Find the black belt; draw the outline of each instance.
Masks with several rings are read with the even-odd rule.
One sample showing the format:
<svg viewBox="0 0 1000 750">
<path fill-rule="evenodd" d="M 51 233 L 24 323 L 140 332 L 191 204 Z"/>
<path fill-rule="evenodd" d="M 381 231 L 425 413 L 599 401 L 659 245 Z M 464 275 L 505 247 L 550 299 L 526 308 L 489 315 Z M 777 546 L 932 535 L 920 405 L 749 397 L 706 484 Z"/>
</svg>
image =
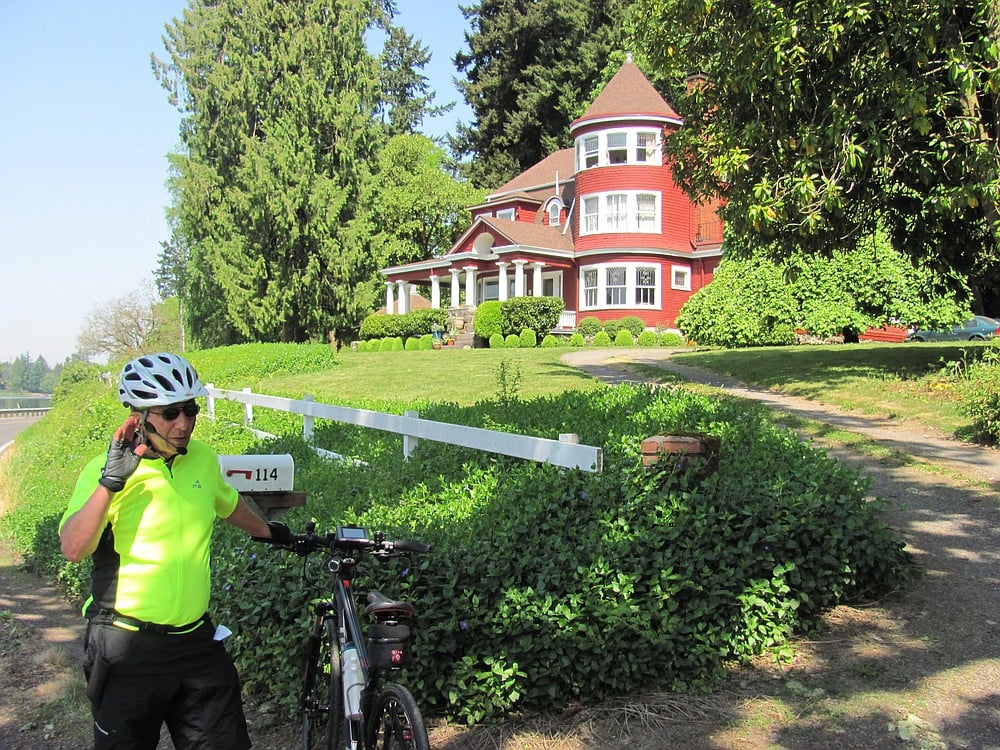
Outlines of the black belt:
<svg viewBox="0 0 1000 750">
<path fill-rule="evenodd" d="M 95 622 L 111 625 L 127 631 L 136 632 L 147 632 L 162 635 L 184 635 L 193 633 L 209 621 L 207 614 L 195 621 L 181 626 L 169 625 L 147 622 L 120 613 L 114 610 L 102 609 L 94 619 Z"/>
</svg>

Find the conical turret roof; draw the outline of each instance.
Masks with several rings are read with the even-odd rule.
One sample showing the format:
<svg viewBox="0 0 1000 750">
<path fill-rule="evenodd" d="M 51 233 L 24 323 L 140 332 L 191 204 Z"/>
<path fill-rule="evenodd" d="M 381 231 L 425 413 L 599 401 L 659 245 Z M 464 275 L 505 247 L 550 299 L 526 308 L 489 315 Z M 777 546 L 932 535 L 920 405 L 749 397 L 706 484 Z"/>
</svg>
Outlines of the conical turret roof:
<svg viewBox="0 0 1000 750">
<path fill-rule="evenodd" d="M 583 115 L 571 124 L 571 131 L 588 122 L 612 118 L 631 117 L 649 117 L 661 120 L 666 119 L 680 122 L 681 118 L 656 90 L 629 55 L 624 63 L 608 83 Z"/>
</svg>

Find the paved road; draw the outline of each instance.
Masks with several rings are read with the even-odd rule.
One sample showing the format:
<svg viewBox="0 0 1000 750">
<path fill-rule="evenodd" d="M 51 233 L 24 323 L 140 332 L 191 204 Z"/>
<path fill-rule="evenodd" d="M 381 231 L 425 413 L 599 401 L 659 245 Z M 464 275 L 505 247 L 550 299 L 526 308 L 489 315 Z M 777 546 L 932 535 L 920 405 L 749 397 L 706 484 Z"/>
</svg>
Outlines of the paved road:
<svg viewBox="0 0 1000 750">
<path fill-rule="evenodd" d="M 565 354 L 562 360 L 608 383 L 635 382 L 642 377 L 627 366 L 634 363 L 658 367 L 688 380 L 720 388 L 733 395 L 759 401 L 774 409 L 860 434 L 909 456 L 947 466 L 969 477 L 987 482 L 996 489 L 1000 489 L 1000 450 L 961 442 L 923 425 L 903 422 L 897 419 L 844 411 L 830 405 L 753 388 L 731 378 L 680 364 L 670 360 L 674 352 L 669 350 L 651 349 L 598 350 L 583 349 Z"/>
<path fill-rule="evenodd" d="M 13 417 L 0 419 L 0 453 L 2 453 L 18 434 L 32 424 L 40 420 L 41 416 L 33 416 L 31 417 Z"/>
</svg>

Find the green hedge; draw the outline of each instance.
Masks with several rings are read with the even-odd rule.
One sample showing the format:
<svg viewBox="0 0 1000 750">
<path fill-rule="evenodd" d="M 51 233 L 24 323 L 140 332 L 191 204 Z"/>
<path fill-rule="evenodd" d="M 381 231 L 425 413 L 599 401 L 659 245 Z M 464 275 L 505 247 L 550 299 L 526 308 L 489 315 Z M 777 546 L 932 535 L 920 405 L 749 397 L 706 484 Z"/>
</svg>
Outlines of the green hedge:
<svg viewBox="0 0 1000 750">
<path fill-rule="evenodd" d="M 502 302 L 494 300 L 483 301 L 477 306 L 473 323 L 473 329 L 476 335 L 489 341 L 494 334 L 503 334 Z"/>
<path fill-rule="evenodd" d="M 374 313 L 366 317 L 361 324 L 359 335 L 362 340 L 391 338 L 398 337 L 402 340 L 408 337 L 419 337 L 431 332 L 435 324 L 443 329 L 447 321 L 448 313 L 445 309 L 426 308 L 403 314 Z"/>
<path fill-rule="evenodd" d="M 502 323 L 502 332 L 506 335 L 513 333 L 519 334 L 523 329 L 531 329 L 536 335 L 536 339 L 540 339 L 550 330 L 558 325 L 561 314 L 564 309 L 564 301 L 558 297 L 546 297 L 517 297 L 501 303 Z"/>
</svg>

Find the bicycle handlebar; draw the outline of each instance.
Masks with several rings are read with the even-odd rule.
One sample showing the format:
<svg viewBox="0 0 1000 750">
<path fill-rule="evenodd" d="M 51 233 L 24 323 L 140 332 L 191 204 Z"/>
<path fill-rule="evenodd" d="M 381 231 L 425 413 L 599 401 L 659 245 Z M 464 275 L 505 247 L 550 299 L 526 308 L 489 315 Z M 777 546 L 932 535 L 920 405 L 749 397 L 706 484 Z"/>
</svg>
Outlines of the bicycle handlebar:
<svg viewBox="0 0 1000 750">
<path fill-rule="evenodd" d="M 328 532 L 324 535 L 316 535 L 314 522 L 308 522 L 304 534 L 294 534 L 291 546 L 282 545 L 278 547 L 289 550 L 300 556 L 305 556 L 321 548 L 334 551 L 351 552 L 359 551 L 378 557 L 389 557 L 402 552 L 426 553 L 432 550 L 431 545 L 415 540 L 386 540 L 382 532 L 376 532 L 370 536 L 366 533 L 359 536 L 346 537 L 338 533 Z"/>
</svg>

